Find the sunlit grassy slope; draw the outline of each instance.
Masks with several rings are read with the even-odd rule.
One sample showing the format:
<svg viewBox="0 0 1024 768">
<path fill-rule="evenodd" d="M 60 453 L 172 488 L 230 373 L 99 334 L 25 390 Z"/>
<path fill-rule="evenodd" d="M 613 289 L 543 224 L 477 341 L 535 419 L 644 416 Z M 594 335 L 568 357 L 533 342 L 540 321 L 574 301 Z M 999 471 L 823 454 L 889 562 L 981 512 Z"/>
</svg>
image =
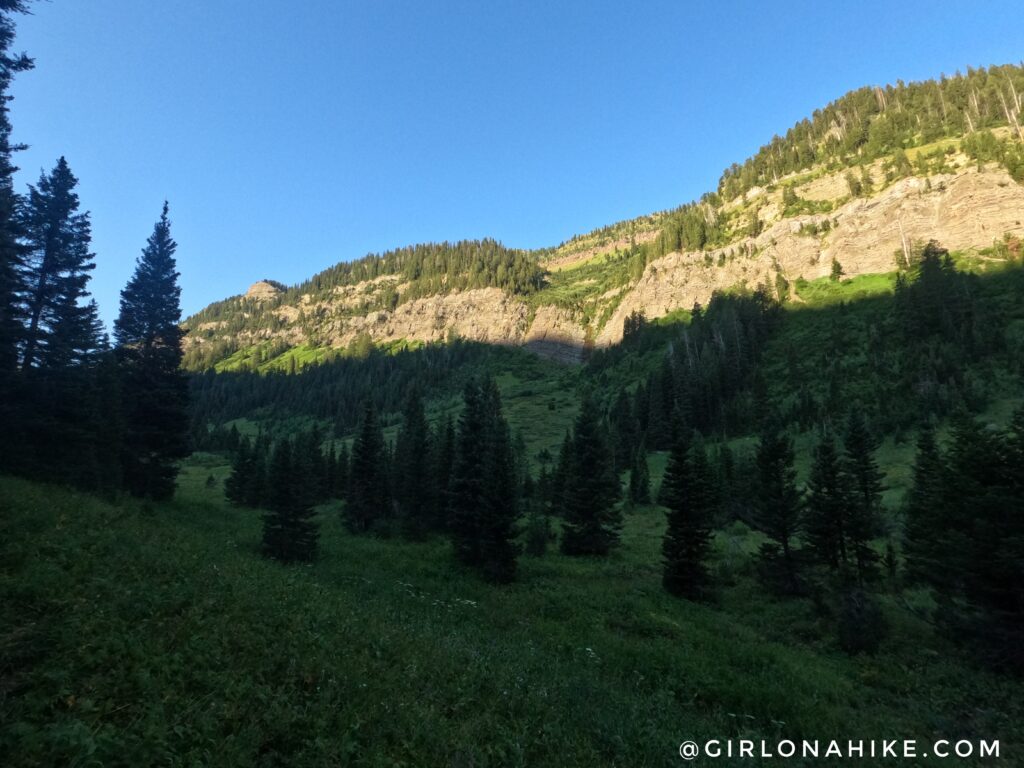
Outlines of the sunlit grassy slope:
<svg viewBox="0 0 1024 768">
<path fill-rule="evenodd" d="M 607 560 L 569 559 L 558 554 L 522 559 L 520 580 L 507 588 L 490 587 L 454 566 L 444 540 L 415 544 L 346 535 L 334 510 L 323 509 L 320 559 L 310 567 L 283 567 L 258 556 L 259 513 L 225 506 L 221 486 L 227 470 L 218 458 L 197 456 L 186 466 L 175 502 L 151 507 L 131 502 L 113 505 L 48 486 L 0 479 L 0 650 L 0 760 L 5 766 L 72 765 L 642 766 L 678 764 L 678 742 L 712 737 L 929 738 L 936 734 L 1002 738 L 1004 754 L 1020 742 L 1024 708 L 1021 686 L 973 668 L 911 612 L 885 597 L 885 611 L 895 628 L 877 656 L 849 659 L 837 650 L 828 613 L 806 601 L 775 602 L 761 591 L 751 573 L 756 538 L 739 524 L 718 535 L 716 569 L 721 586 L 716 604 L 701 606 L 670 598 L 659 587 L 658 549 L 664 520 L 656 507 L 644 508 L 627 516 L 622 548 Z"/>
</svg>

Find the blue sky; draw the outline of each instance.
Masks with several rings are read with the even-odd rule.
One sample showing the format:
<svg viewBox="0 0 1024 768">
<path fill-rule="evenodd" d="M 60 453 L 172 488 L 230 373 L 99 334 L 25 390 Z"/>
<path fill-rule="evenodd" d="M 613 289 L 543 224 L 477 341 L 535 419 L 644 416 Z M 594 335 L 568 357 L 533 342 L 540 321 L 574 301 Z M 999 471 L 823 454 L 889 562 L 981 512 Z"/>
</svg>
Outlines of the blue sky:
<svg viewBox="0 0 1024 768">
<path fill-rule="evenodd" d="M 1012 2 L 717 2 L 424 2 L 312 0 L 48 0 L 19 21 L 18 47 L 36 58 L 37 70 L 18 76 L 12 110 L 15 138 L 32 146 L 18 157 L 22 187 L 64 154 L 80 179 L 82 205 L 92 212 L 97 268 L 92 287 L 108 323 L 116 316 L 118 295 L 166 197 L 171 203 L 186 314 L 266 277 L 292 284 L 338 261 L 417 242 L 493 236 L 514 247 L 541 247 L 618 220 L 679 205 L 714 187 L 721 171 L 826 102 L 859 85 L 928 78 L 974 66 L 1021 61 L 1020 0 Z"/>
</svg>

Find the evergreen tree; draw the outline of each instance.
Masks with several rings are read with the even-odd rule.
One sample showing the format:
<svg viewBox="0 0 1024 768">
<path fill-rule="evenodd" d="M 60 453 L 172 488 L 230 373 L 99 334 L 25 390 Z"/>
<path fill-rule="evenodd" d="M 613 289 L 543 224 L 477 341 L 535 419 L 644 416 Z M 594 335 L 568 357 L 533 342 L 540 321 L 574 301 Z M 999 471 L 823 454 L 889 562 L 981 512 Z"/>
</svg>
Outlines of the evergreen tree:
<svg viewBox="0 0 1024 768">
<path fill-rule="evenodd" d="M 519 487 L 518 476 L 509 427 L 503 415 L 500 394 L 494 380 L 489 378 L 481 389 L 486 423 L 484 504 L 481 508 L 477 528 L 480 538 L 479 548 L 482 574 L 489 581 L 496 583 L 508 583 L 515 579 L 519 549 L 515 542 Z"/>
<path fill-rule="evenodd" d="M 347 498 L 350 481 L 350 452 L 347 444 L 343 442 L 338 448 L 335 465 L 335 473 L 332 498 L 343 499 Z"/>
<path fill-rule="evenodd" d="M 561 548 L 566 555 L 605 555 L 618 543 L 621 524 L 621 512 L 618 507 L 621 491 L 619 481 L 614 472 L 612 456 L 601 430 L 599 415 L 593 399 L 589 396 L 584 398 L 580 412 L 574 423 L 562 500 L 562 510 L 564 521 Z"/>
<path fill-rule="evenodd" d="M 241 439 L 233 458 L 231 473 L 225 483 L 225 494 L 228 501 L 237 506 L 246 506 L 252 499 L 252 488 L 256 481 L 259 464 L 258 447 L 247 439 Z"/>
<path fill-rule="evenodd" d="M 704 448 L 698 441 L 692 444 L 682 428 L 678 428 L 663 482 L 663 503 L 667 508 L 667 526 L 662 545 L 663 567 L 663 586 L 670 594 L 696 600 L 708 596 L 711 581 L 707 566 L 712 537 L 711 518 L 714 507 L 713 479 Z"/>
<path fill-rule="evenodd" d="M 464 408 L 460 418 L 456 444 L 457 448 L 451 483 L 451 516 L 449 525 L 456 557 L 460 562 L 478 569 L 486 579 L 498 583 L 507 583 L 515 577 L 518 546 L 514 544 L 518 489 L 510 433 L 502 412 L 500 396 L 494 380 L 488 380 L 481 384 L 471 379 L 464 391 Z"/>
<path fill-rule="evenodd" d="M 525 554 L 534 557 L 539 557 L 546 554 L 551 532 L 549 520 L 544 511 L 543 504 L 539 496 L 538 483 L 536 485 L 528 472 L 524 478 L 522 490 L 520 496 L 524 507 L 528 510 L 525 534 Z"/>
<path fill-rule="evenodd" d="M 388 484 L 386 448 L 382 431 L 372 401 L 368 400 L 365 405 L 361 427 L 352 448 L 348 494 L 345 507 L 346 523 L 353 532 L 363 533 L 375 529 L 385 533 L 391 517 L 389 513 L 390 496 Z"/>
<path fill-rule="evenodd" d="M 22 231 L 18 213 L 20 200 L 14 189 L 14 175 L 17 169 L 12 157 L 21 147 L 11 142 L 12 128 L 9 117 L 10 88 L 15 74 L 32 68 L 33 62 L 25 54 L 12 54 L 11 47 L 15 34 L 14 14 L 27 12 L 27 4 L 18 0 L 0 0 L 0 421 L 10 429 L 15 417 L 13 393 L 15 371 L 18 359 L 18 346 L 23 334 L 19 301 L 21 290 L 20 272 L 24 262 L 25 250 L 21 240 Z M 0 466 L 4 466 L 5 458 L 0 452 Z"/>
<path fill-rule="evenodd" d="M 955 425 L 950 448 L 944 457 L 923 437 L 915 469 L 915 484 L 908 500 L 907 540 L 908 569 L 913 577 L 934 589 L 937 597 L 939 623 L 956 639 L 983 655 L 994 666 L 1024 671 L 1024 601 L 1020 587 L 1024 579 L 1024 490 L 1020 470 L 1022 414 L 1017 413 L 1007 431 L 981 427 L 971 419 L 961 417 Z M 929 508 L 924 505 L 938 496 L 940 503 Z M 936 483 L 936 472 L 946 479 Z"/>
<path fill-rule="evenodd" d="M 433 450 L 434 484 L 434 505 L 432 527 L 437 530 L 444 530 L 448 527 L 449 507 L 451 492 L 451 482 L 456 450 L 456 440 L 454 422 L 449 414 L 443 422 L 437 425 L 436 435 L 432 441 Z"/>
<path fill-rule="evenodd" d="M 29 474 L 50 478 L 56 475 L 63 481 L 81 488 L 96 489 L 100 480 L 99 459 L 104 450 L 96 444 L 98 399 L 105 396 L 98 391 L 95 367 L 105 343 L 95 303 L 89 299 L 86 289 L 94 263 L 90 248 L 91 236 L 88 214 L 78 213 L 77 181 L 62 157 L 51 174 L 41 176 L 38 188 L 32 187 L 19 217 L 26 247 L 19 275 L 21 288 L 21 311 L 26 323 L 22 347 L 23 425 L 18 438 L 21 469 Z M 107 483 L 118 474 L 107 469 L 101 471 Z"/>
<path fill-rule="evenodd" d="M 263 536 L 263 551 L 265 555 L 286 563 L 312 561 L 316 556 L 318 533 L 310 490 L 312 478 L 308 461 L 301 454 L 297 455 L 290 440 L 280 440 L 274 447 L 268 469 L 269 511 L 264 515 Z"/>
<path fill-rule="evenodd" d="M 571 469 L 572 453 L 572 432 L 568 429 L 563 438 L 555 463 L 553 471 L 546 484 L 546 500 L 553 514 L 561 515 L 564 507 L 564 496 Z"/>
<path fill-rule="evenodd" d="M 126 419 L 124 462 L 125 486 L 133 495 L 158 499 L 173 496 L 177 470 L 176 461 L 187 455 L 187 382 L 181 369 L 180 290 L 174 255 L 177 246 L 171 235 L 167 202 L 127 285 L 121 293 L 120 313 L 115 323 L 117 349 L 123 372 L 123 391 Z"/>
<path fill-rule="evenodd" d="M 450 509 L 449 528 L 456 558 L 463 564 L 476 568 L 482 564 L 479 523 L 480 511 L 485 503 L 487 424 L 481 387 L 476 380 L 470 380 L 464 388 L 463 397 L 464 406 L 458 422 L 455 460 L 453 465 L 450 488 Z"/>
<path fill-rule="evenodd" d="M 862 414 L 859 410 L 852 410 L 849 416 L 844 440 L 846 469 L 852 489 L 847 530 L 859 577 L 863 578 L 871 574 L 879 557 L 869 545 L 878 530 L 884 477 L 873 455 L 877 447 L 868 430 Z"/>
<path fill-rule="evenodd" d="M 88 213 L 79 213 L 79 199 L 75 189 L 78 182 L 62 156 L 51 173 L 42 175 L 37 186 L 31 186 L 21 217 L 27 247 L 21 274 L 23 312 L 27 322 L 21 362 L 22 370 L 37 367 L 46 370 L 56 370 L 91 361 L 101 346 L 100 327 L 96 303 L 86 301 L 86 287 L 95 266 L 90 248 L 91 230 Z"/>
<path fill-rule="evenodd" d="M 907 494 L 905 506 L 904 550 L 908 580 L 912 583 L 946 584 L 950 573 L 947 558 L 948 531 L 945 526 L 947 499 L 946 481 L 948 471 L 931 427 L 924 427 L 919 434 L 911 487 Z"/>
<path fill-rule="evenodd" d="M 632 411 L 631 403 L 627 392 L 623 389 L 619 393 L 609 415 L 609 420 L 615 459 L 615 471 L 621 471 L 629 469 L 634 462 L 637 442 L 636 420 Z"/>
<path fill-rule="evenodd" d="M 630 472 L 629 491 L 629 499 L 634 504 L 649 504 L 651 500 L 650 487 L 650 477 L 647 457 L 646 442 L 642 437 L 634 453 Z"/>
<path fill-rule="evenodd" d="M 761 546 L 760 555 L 770 576 L 771 583 L 786 593 L 795 594 L 799 591 L 797 540 L 801 530 L 801 500 L 797 484 L 792 441 L 779 428 L 773 420 L 769 420 L 761 434 L 756 456 L 758 475 L 757 498 L 757 522 L 759 528 L 770 541 Z"/>
<path fill-rule="evenodd" d="M 833 437 L 830 433 L 826 433 L 815 447 L 810 477 L 807 486 L 806 508 L 807 512 L 805 522 L 808 543 L 816 558 L 834 571 L 846 566 L 853 554 L 849 550 L 849 520 L 851 512 L 851 487 Z"/>
<path fill-rule="evenodd" d="M 408 401 L 395 447 L 395 472 L 394 493 L 403 534 L 411 539 L 422 539 L 432 527 L 432 516 L 434 505 L 433 477 L 430 465 L 431 451 L 429 427 L 426 420 L 422 399 L 418 393 L 414 393 Z"/>
</svg>

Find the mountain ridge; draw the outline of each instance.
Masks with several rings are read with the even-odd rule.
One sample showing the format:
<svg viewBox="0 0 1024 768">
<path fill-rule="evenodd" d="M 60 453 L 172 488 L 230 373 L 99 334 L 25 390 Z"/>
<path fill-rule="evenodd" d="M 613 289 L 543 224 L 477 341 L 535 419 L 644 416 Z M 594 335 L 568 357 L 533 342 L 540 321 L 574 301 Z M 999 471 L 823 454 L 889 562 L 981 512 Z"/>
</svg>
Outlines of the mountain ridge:
<svg viewBox="0 0 1024 768">
<path fill-rule="evenodd" d="M 488 240 L 410 246 L 327 268 L 303 283 L 276 293 L 260 287 L 258 296 L 236 296 L 209 306 L 186 321 L 186 366 L 193 369 L 282 367 L 304 349 L 300 364 L 366 346 L 435 343 L 455 336 L 492 343 L 526 346 L 539 354 L 575 363 L 592 348 L 617 343 L 625 317 L 637 310 L 656 317 L 706 301 L 714 291 L 762 285 L 787 298 L 792 282 L 829 276 L 835 262 L 846 277 L 892 271 L 914 242 L 937 239 L 953 251 L 980 251 L 1004 239 L 1024 236 L 1024 151 L 1019 120 L 1024 67 L 1007 65 L 952 78 L 851 91 L 723 173 L 717 190 L 678 208 L 623 221 L 571 238 L 555 248 L 526 251 Z"/>
</svg>

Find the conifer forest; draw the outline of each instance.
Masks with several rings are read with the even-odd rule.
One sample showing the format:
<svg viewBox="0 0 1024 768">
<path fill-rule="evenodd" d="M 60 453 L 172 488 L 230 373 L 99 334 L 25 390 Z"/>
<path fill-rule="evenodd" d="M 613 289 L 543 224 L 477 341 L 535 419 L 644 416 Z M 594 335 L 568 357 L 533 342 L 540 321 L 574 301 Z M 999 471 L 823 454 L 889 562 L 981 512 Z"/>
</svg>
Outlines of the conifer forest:
<svg viewBox="0 0 1024 768">
<path fill-rule="evenodd" d="M 288 285 L 270 277 L 200 309 L 182 307 L 190 243 L 177 201 L 154 196 L 117 306 L 100 306 L 93 278 L 109 256 L 95 245 L 90 195 L 111 179 L 79 179 L 69 152 L 24 184 L 17 84 L 50 63 L 20 50 L 15 35 L 36 2 L 0 1 L 0 766 L 657 766 L 682 764 L 680 742 L 722 747 L 721 765 L 837 765 L 798 746 L 810 741 L 917 739 L 918 755 L 862 764 L 1024 765 L 1024 65 L 1002 64 L 857 89 L 835 98 L 723 171 L 716 186 L 692 202 L 590 231 L 548 248 L 515 248 L 486 237 L 414 244 L 330 263 L 308 261 L 310 278 Z M 797 750 L 794 758 L 723 756 L 742 740 Z M 998 760 L 977 745 L 997 740 Z"/>
</svg>

